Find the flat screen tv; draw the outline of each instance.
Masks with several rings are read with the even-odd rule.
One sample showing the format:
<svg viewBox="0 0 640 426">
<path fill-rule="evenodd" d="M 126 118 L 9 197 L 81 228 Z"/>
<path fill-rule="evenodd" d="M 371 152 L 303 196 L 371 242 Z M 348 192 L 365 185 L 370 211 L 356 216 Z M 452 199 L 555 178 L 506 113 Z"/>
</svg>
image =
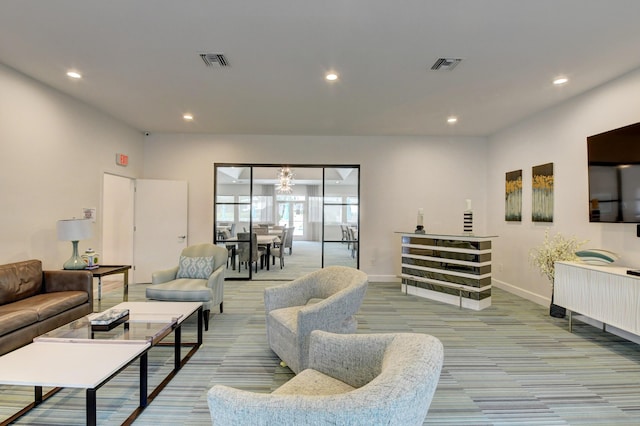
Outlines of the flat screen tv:
<svg viewBox="0 0 640 426">
<path fill-rule="evenodd" d="M 589 222 L 640 223 L 640 122 L 628 126 L 587 137 L 588 157 L 589 194 Z"/>
</svg>

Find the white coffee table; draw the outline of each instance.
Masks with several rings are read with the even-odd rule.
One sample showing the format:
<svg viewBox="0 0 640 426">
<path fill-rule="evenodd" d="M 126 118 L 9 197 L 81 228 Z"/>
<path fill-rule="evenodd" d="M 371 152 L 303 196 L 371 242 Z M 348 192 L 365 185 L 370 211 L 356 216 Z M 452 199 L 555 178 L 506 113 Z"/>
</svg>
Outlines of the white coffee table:
<svg viewBox="0 0 640 426">
<path fill-rule="evenodd" d="M 35 386 L 35 401 L 1 424 L 7 424 L 15 420 L 64 387 L 86 389 L 86 411 L 87 425 L 96 425 L 96 391 L 135 360 L 140 358 L 140 405 L 126 421 L 134 420 L 186 363 L 202 344 L 202 328 L 203 318 L 201 302 L 124 302 L 111 309 L 129 309 L 129 320 L 108 331 L 94 331 L 91 326 L 91 319 L 101 314 L 91 314 L 36 338 L 32 343 L 0 357 L 0 384 L 28 386 Z M 147 352 L 154 346 L 163 344 L 162 340 L 173 332 L 175 342 L 166 344 L 174 346 L 174 368 L 151 394 L 147 394 Z M 184 321 L 197 313 L 197 342 L 181 343 L 181 327 Z M 191 347 L 190 351 L 181 359 L 181 346 Z M 46 395 L 42 396 L 42 387 L 55 387 Z"/>
<path fill-rule="evenodd" d="M 42 395 L 42 387 L 66 388 L 79 388 L 86 389 L 86 417 L 87 425 L 96 425 L 96 391 L 118 373 L 137 359 L 141 359 L 140 378 L 140 406 L 147 406 L 146 378 L 147 374 L 147 352 L 151 346 L 150 342 L 140 341 L 131 341 L 127 343 L 105 340 L 81 341 L 61 341 L 46 340 L 35 342 L 0 357 L 0 383 L 10 385 L 31 386 L 35 387 L 35 401 L 6 422 L 14 420 L 56 392 L 51 392 L 44 399 Z"/>
</svg>

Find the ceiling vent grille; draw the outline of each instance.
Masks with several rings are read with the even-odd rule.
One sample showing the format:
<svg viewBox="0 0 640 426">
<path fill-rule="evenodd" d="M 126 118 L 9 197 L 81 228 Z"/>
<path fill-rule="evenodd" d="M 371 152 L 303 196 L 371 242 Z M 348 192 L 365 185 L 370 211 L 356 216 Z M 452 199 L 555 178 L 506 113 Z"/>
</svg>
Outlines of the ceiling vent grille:
<svg viewBox="0 0 640 426">
<path fill-rule="evenodd" d="M 463 59 L 457 58 L 440 58 L 432 65 L 431 70 L 445 70 L 450 71 L 454 69 Z"/>
<path fill-rule="evenodd" d="M 219 53 L 203 53 L 199 55 L 203 61 L 208 67 L 212 67 L 217 68 L 226 67 L 230 66 L 228 61 L 224 55 Z"/>
</svg>

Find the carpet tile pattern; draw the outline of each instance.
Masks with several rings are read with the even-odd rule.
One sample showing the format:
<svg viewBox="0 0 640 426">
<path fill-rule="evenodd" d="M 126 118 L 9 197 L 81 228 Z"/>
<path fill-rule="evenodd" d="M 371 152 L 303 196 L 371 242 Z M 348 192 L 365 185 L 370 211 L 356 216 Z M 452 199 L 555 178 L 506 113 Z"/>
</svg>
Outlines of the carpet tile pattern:
<svg viewBox="0 0 640 426">
<path fill-rule="evenodd" d="M 640 425 L 640 346 L 586 324 L 574 322 L 573 333 L 569 333 L 567 320 L 548 317 L 548 309 L 496 288 L 492 295 L 493 305 L 482 311 L 461 310 L 457 307 L 403 294 L 396 283 L 370 283 L 358 320 L 360 333 L 402 332 L 411 331 L 435 335 L 443 342 L 445 349 L 444 368 L 425 425 Z M 279 366 L 279 361 L 266 345 L 262 289 L 278 283 L 263 281 L 233 281 L 225 284 L 224 314 L 213 314 L 210 330 L 204 334 L 204 345 L 136 421 L 135 425 L 211 425 L 205 392 L 214 384 L 219 383 L 257 392 L 270 392 L 292 377 L 291 370 Z M 98 423 L 104 425 L 120 424 L 136 406 L 138 371 L 135 363 L 98 391 Z M 19 420 L 18 425 L 68 425 L 84 423 L 84 391 L 64 390 Z M 33 390 L 0 385 L 0 415 L 7 417 L 18 405 L 29 402 Z M 172 368 L 171 348 L 154 348 L 150 353 L 150 387 Z M 105 295 L 100 307 L 104 309 L 121 301 L 122 291 L 114 290 Z M 144 300 L 144 285 L 131 285 L 128 300 Z M 183 339 L 195 338 L 195 324 L 186 324 Z"/>
</svg>

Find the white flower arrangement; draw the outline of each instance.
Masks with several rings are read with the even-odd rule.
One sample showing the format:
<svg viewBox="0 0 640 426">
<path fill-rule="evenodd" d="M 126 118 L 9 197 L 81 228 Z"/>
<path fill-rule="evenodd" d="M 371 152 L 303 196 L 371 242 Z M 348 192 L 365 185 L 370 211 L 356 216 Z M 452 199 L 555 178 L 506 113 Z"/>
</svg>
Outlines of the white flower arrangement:
<svg viewBox="0 0 640 426">
<path fill-rule="evenodd" d="M 553 292 L 553 288 L 555 269 L 555 262 L 560 261 L 571 261 L 578 260 L 578 256 L 574 253 L 587 241 L 578 241 L 574 236 L 566 237 L 558 233 L 551 238 L 549 236 L 549 231 L 546 229 L 544 241 L 541 246 L 531 249 L 530 254 L 530 260 L 532 265 L 537 267 L 540 273 L 548 278 L 551 284 Z"/>
</svg>

